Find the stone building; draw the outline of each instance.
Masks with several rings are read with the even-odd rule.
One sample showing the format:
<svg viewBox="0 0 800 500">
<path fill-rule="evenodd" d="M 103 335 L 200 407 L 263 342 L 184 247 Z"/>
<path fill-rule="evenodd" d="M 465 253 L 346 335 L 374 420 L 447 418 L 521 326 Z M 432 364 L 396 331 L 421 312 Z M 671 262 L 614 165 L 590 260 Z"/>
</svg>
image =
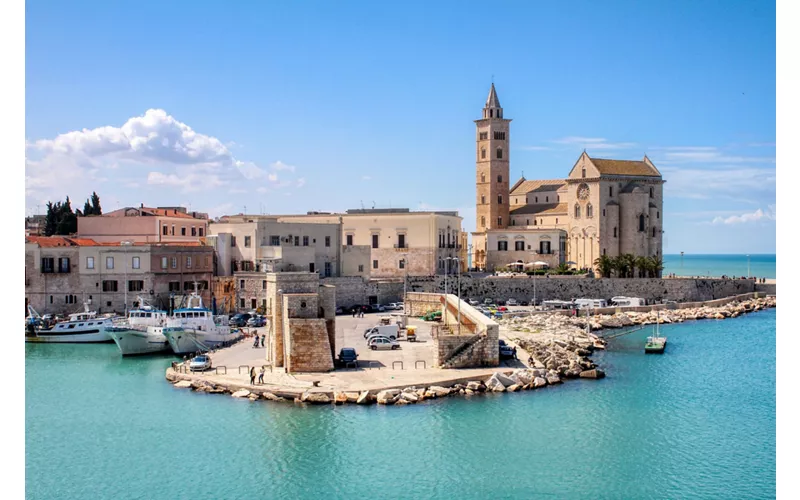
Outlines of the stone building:
<svg viewBox="0 0 800 500">
<path fill-rule="evenodd" d="M 661 174 L 647 156 L 639 161 L 593 158 L 584 151 L 564 179 L 546 180 L 528 180 L 522 177 L 509 187 L 510 119 L 505 118 L 493 83 L 480 118 L 476 122 L 476 230 L 473 235 L 472 266 L 492 272 L 500 265 L 519 260 L 541 260 L 555 265 L 573 261 L 578 268 L 593 268 L 595 259 L 602 255 L 615 256 L 628 253 L 638 256 L 662 256 L 663 212 L 663 180 Z M 524 239 L 526 243 L 515 243 L 512 251 L 510 242 Z M 542 245 L 549 239 L 550 245 Z"/>
<path fill-rule="evenodd" d="M 346 251 L 345 255 L 357 255 L 350 264 L 344 266 L 355 268 L 357 275 L 365 275 L 368 271 L 370 278 L 402 278 L 406 276 L 425 276 L 443 274 L 448 270 L 456 274 L 459 259 L 465 271 L 467 256 L 465 242 L 465 236 L 461 229 L 462 218 L 455 211 L 430 212 L 424 211 L 414 212 L 404 208 L 391 209 L 351 209 L 342 214 L 312 212 L 305 215 L 281 216 L 281 220 L 330 222 L 341 222 L 342 239 L 344 247 L 364 247 L 364 249 Z M 367 248 L 369 252 L 368 270 L 362 270 L 358 267 Z"/>
<path fill-rule="evenodd" d="M 319 274 L 306 272 L 282 272 L 280 273 L 266 273 L 265 280 L 268 324 L 267 328 L 266 361 L 274 367 L 284 368 L 287 373 L 308 372 L 325 372 L 333 369 L 336 350 L 335 340 L 335 290 L 333 286 L 319 285 Z"/>
<path fill-rule="evenodd" d="M 208 223 L 208 215 L 195 212 L 187 212 L 185 208 L 179 207 L 166 207 L 152 208 L 142 206 L 138 207 L 126 207 L 104 214 L 78 217 L 78 223 L 77 238 L 88 238 L 101 243 L 127 240 L 139 243 L 183 242 L 194 242 L 207 235 Z"/>
</svg>

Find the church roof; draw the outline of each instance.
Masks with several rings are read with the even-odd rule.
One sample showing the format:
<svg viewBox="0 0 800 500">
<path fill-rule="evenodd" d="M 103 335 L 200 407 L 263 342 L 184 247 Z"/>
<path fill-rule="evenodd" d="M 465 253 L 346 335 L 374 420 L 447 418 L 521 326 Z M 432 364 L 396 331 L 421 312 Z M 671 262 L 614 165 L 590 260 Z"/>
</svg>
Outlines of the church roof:
<svg viewBox="0 0 800 500">
<path fill-rule="evenodd" d="M 497 95 L 493 82 L 487 99 L 485 108 L 501 108 Z"/>
<path fill-rule="evenodd" d="M 511 215 L 556 215 L 567 214 L 567 203 L 554 203 L 552 204 L 526 205 L 510 211 Z"/>
<path fill-rule="evenodd" d="M 625 175 L 634 176 L 661 177 L 660 172 L 645 161 L 635 161 L 606 159 L 590 158 L 591 162 L 597 168 L 601 175 Z"/>
<path fill-rule="evenodd" d="M 547 191 L 549 192 L 556 191 L 560 188 L 565 185 L 565 181 L 560 179 L 554 180 L 524 180 L 524 178 L 519 181 L 515 184 L 510 193 L 512 196 L 517 195 L 523 195 L 534 191 L 538 191 L 542 192 Z"/>
</svg>

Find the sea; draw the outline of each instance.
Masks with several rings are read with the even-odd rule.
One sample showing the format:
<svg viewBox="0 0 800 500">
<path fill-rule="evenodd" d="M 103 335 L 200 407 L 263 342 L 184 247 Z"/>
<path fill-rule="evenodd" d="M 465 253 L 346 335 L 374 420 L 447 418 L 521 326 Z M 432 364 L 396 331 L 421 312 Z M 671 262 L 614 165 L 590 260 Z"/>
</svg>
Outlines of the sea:
<svg viewBox="0 0 800 500">
<path fill-rule="evenodd" d="M 674 273 L 679 276 L 708 276 L 719 277 L 723 275 L 740 277 L 754 276 L 760 278 L 776 279 L 776 254 L 712 254 L 694 254 L 684 253 L 684 255 L 676 254 L 664 254 L 663 259 L 664 268 L 663 275 Z"/>
<path fill-rule="evenodd" d="M 301 406 L 244 400 L 174 388 L 163 378 L 173 356 L 122 358 L 114 344 L 92 345 L 27 344 L 25 349 L 26 499 L 299 499 L 314 498 L 601 499 L 762 499 L 776 496 L 776 309 L 720 321 L 704 320 L 661 327 L 668 341 L 664 355 L 644 355 L 643 348 L 648 329 L 609 341 L 608 349 L 592 356 L 608 375 L 602 380 L 571 380 L 562 385 L 518 393 L 449 398 L 400 407 L 368 406 Z"/>
</svg>

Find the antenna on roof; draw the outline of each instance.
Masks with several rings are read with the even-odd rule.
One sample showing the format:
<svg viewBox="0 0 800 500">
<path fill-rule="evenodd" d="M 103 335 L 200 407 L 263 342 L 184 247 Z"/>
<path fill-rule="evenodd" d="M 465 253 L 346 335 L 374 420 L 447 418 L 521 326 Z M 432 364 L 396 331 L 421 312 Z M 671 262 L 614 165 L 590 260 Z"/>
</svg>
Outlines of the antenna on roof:
<svg viewBox="0 0 800 500">
<path fill-rule="evenodd" d="M 364 210 L 364 207 L 363 200 L 360 200 L 361 205 L 361 209 Z"/>
<path fill-rule="evenodd" d="M 375 209 L 375 203 L 373 199 L 372 205 L 372 209 Z"/>
</svg>

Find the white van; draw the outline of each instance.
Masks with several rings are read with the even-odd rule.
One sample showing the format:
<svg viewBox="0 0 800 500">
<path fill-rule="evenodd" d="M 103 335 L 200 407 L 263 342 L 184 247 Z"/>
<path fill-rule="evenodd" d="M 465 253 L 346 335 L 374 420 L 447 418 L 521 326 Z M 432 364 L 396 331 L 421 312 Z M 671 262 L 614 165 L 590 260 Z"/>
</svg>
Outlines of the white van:
<svg viewBox="0 0 800 500">
<path fill-rule="evenodd" d="M 607 302 L 602 299 L 576 299 L 574 302 L 576 308 L 580 309 L 593 308 L 602 308 L 607 307 Z"/>
<path fill-rule="evenodd" d="M 399 330 L 399 326 L 396 324 L 391 325 L 380 325 L 369 328 L 364 331 L 364 338 L 368 338 L 371 336 L 384 336 L 393 340 L 397 339 Z"/>
<path fill-rule="evenodd" d="M 641 298 L 619 296 L 611 298 L 611 301 L 614 306 L 622 307 L 637 306 L 645 306 L 645 300 Z"/>
</svg>

